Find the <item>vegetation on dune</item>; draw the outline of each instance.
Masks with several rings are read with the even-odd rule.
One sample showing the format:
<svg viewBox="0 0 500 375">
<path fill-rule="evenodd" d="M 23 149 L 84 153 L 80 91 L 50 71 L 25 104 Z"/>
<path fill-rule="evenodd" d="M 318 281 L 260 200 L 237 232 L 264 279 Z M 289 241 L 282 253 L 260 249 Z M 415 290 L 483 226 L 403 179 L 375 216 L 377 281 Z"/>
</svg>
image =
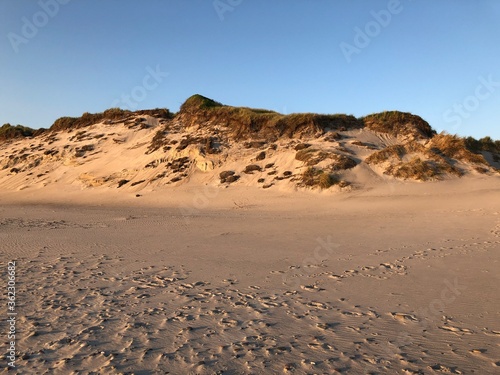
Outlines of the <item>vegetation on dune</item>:
<svg viewBox="0 0 500 375">
<path fill-rule="evenodd" d="M 206 109 L 210 108 L 223 107 L 223 104 L 220 103 L 208 98 L 198 94 L 195 94 L 189 98 L 182 104 L 180 108 L 180 112 L 186 113 L 191 112 L 196 112 L 201 109 Z"/>
<path fill-rule="evenodd" d="M 302 175 L 302 182 L 305 186 L 312 187 L 318 186 L 322 189 L 326 189 L 338 183 L 338 179 L 333 175 L 320 169 L 312 167 L 309 167 Z"/>
<path fill-rule="evenodd" d="M 500 140 L 494 141 L 492 138 L 487 136 L 478 140 L 472 137 L 468 137 L 464 139 L 464 143 L 468 150 L 475 153 L 490 152 L 496 154 L 500 154 Z"/>
<path fill-rule="evenodd" d="M 19 138 L 30 137 L 43 133 L 46 129 L 34 129 L 20 125 L 12 126 L 9 122 L 0 127 L 0 142 Z"/>
<path fill-rule="evenodd" d="M 329 159 L 332 161 L 329 167 L 332 171 L 344 170 L 353 168 L 358 164 L 355 160 L 349 157 L 344 155 L 312 148 L 300 149 L 296 154 L 295 159 L 304 162 L 308 166 L 313 166 L 325 160 Z"/>
<path fill-rule="evenodd" d="M 388 161 L 392 159 L 402 160 L 407 154 L 414 153 L 426 153 L 427 151 L 425 147 L 419 143 L 414 141 L 412 141 L 405 144 L 399 144 L 387 147 L 370 155 L 365 161 L 369 164 L 380 164 L 384 162 Z"/>
<path fill-rule="evenodd" d="M 89 126 L 100 122 L 106 119 L 113 120 L 120 119 L 128 116 L 130 113 L 129 111 L 118 109 L 120 108 L 112 108 L 100 113 L 92 114 L 87 112 L 83 113 L 81 117 L 62 117 L 56 120 L 49 130 L 54 131 L 58 131 L 70 129 L 76 129 Z"/>
<path fill-rule="evenodd" d="M 372 114 L 361 118 L 361 119 L 366 127 L 374 131 L 391 134 L 395 136 L 402 135 L 407 135 L 411 134 L 418 137 L 429 138 L 433 137 L 436 133 L 428 123 L 420 117 L 407 112 L 391 111 L 386 111 L 380 113 Z"/>
<path fill-rule="evenodd" d="M 169 109 L 165 108 L 156 108 L 154 109 L 140 110 L 133 112 L 133 114 L 138 115 L 147 115 L 161 119 L 165 119 L 167 120 L 171 119 L 175 116 L 174 115 Z"/>
<path fill-rule="evenodd" d="M 431 146 L 430 151 L 443 155 L 449 158 L 466 162 L 481 164 L 487 164 L 487 162 L 482 155 L 472 152 L 467 146 L 466 140 L 457 136 L 441 133 L 432 138 L 430 144 Z"/>
<path fill-rule="evenodd" d="M 418 116 L 409 113 L 394 111 L 388 111 L 369 115 L 359 119 L 351 115 L 339 114 L 329 114 L 299 113 L 284 115 L 274 111 L 244 107 L 238 107 L 228 106 L 200 95 L 193 95 L 181 107 L 180 111 L 189 126 L 203 122 L 207 123 L 212 122 L 228 127 L 236 139 L 260 136 L 275 140 L 280 137 L 293 137 L 321 135 L 328 131 L 356 129 L 366 127 L 374 131 L 386 133 L 396 136 L 401 135 L 412 135 L 418 138 L 432 138 L 436 133 L 425 120 Z M 190 116 L 193 121 L 188 121 Z"/>
<path fill-rule="evenodd" d="M 467 140 L 459 137 L 443 133 L 433 137 L 426 146 L 414 141 L 403 144 L 390 146 L 374 153 L 367 158 L 366 162 L 370 164 L 380 164 L 393 158 L 401 160 L 407 155 L 413 153 L 419 153 L 431 159 L 440 161 L 447 158 L 459 161 L 480 164 L 488 164 L 482 155 L 472 152 L 467 145 Z"/>
<path fill-rule="evenodd" d="M 306 165 L 311 166 L 315 165 L 324 160 L 330 157 L 332 153 L 325 151 L 311 148 L 307 148 L 298 151 L 295 156 L 295 159 L 304 162 Z"/>
<path fill-rule="evenodd" d="M 428 161 L 424 161 L 419 158 L 420 157 L 416 157 L 408 162 L 403 163 L 399 163 L 395 165 L 391 165 L 385 172 L 385 174 L 389 174 L 397 178 L 408 179 L 422 180 L 423 181 L 434 179 L 440 175 L 440 170 Z"/>
<path fill-rule="evenodd" d="M 444 173 L 460 176 L 464 174 L 456 165 L 457 162 L 471 163 L 475 165 L 479 164 L 488 166 L 489 164 L 483 156 L 472 152 L 466 145 L 466 139 L 442 133 L 433 137 L 425 146 L 415 141 L 411 141 L 404 144 L 390 146 L 382 150 L 375 152 L 366 159 L 367 164 L 381 164 L 387 162 L 390 164 L 386 167 L 385 173 L 398 178 L 422 180 L 436 179 Z M 481 170 L 487 172 L 488 168 L 477 169 L 477 165 L 475 170 Z M 410 161 L 407 159 L 413 155 L 413 159 Z M 492 147 L 491 143 L 487 142 L 488 147 Z M 421 157 L 428 159 L 423 161 Z"/>
<path fill-rule="evenodd" d="M 399 163 L 388 167 L 385 173 L 401 179 L 410 179 L 424 181 L 440 179 L 443 173 L 446 172 L 459 176 L 463 173 L 443 160 L 439 161 L 433 160 L 423 160 L 419 157 L 414 157 L 411 161 Z"/>
<path fill-rule="evenodd" d="M 167 109 L 163 109 L 141 110 L 134 112 L 127 110 L 123 110 L 119 108 L 110 108 L 101 113 L 97 113 L 93 114 L 86 112 L 81 117 L 62 117 L 56 120 L 49 130 L 54 131 L 58 131 L 70 129 L 76 129 L 85 127 L 107 120 L 113 121 L 124 120 L 134 114 L 139 115 L 150 115 L 159 118 L 169 119 L 173 118 L 173 114 Z"/>
<path fill-rule="evenodd" d="M 335 185 L 342 187 L 346 187 L 350 185 L 347 181 L 340 180 L 338 176 L 326 170 L 321 169 L 316 167 L 309 167 L 302 173 L 301 178 L 302 178 L 301 185 L 308 187 L 318 187 L 321 189 L 327 189 Z"/>
<path fill-rule="evenodd" d="M 420 117 L 407 112 L 387 111 L 358 118 L 351 115 L 337 114 L 297 113 L 286 115 L 271 110 L 229 106 L 200 95 L 193 95 L 184 102 L 176 115 L 165 109 L 158 109 L 132 111 L 112 108 L 100 113 L 85 113 L 79 117 L 61 117 L 48 129 L 51 133 L 47 138 L 49 145 L 58 139 L 55 132 L 82 128 L 98 123 L 113 124 L 123 122 L 131 129 L 146 129 L 151 127 L 144 117 L 151 116 L 160 120 L 146 154 L 161 150 L 165 152 L 172 150 L 179 152 L 191 145 L 197 147 L 201 155 L 220 154 L 233 142 L 243 141 L 243 147 L 259 149 L 253 161 L 260 161 L 269 158 L 278 147 L 277 140 L 287 138 L 316 138 L 322 137 L 323 141 L 332 143 L 328 149 L 322 146 L 314 146 L 317 142 L 295 144 L 295 159 L 303 162 L 307 169 L 302 175 L 302 184 L 306 186 L 318 186 L 325 189 L 334 184 L 343 185 L 335 173 L 353 168 L 359 163 L 349 145 L 375 150 L 365 161 L 372 165 L 384 165 L 384 173 L 400 178 L 421 180 L 438 179 L 446 174 L 461 175 L 471 168 L 482 173 L 490 173 L 500 160 L 500 142 L 487 137 L 477 140 L 471 137 L 463 138 L 445 133 L 437 134 L 426 121 Z M 381 150 L 377 146 L 354 139 L 351 130 L 363 128 L 397 137 L 396 144 Z M 35 130 L 19 125 L 4 124 L 0 129 L 0 142 L 12 139 L 35 136 L 47 131 L 43 129 Z M 78 130 L 70 140 L 87 140 L 86 130 Z M 249 174 L 261 171 L 261 166 L 251 164 L 243 172 Z M 182 139 L 171 138 L 170 134 L 181 133 L 187 131 Z M 96 139 L 104 135 L 92 135 Z M 281 143 L 279 147 L 291 147 Z M 91 151 L 78 149 L 77 152 Z M 193 126 L 193 132 L 188 131 Z"/>
<path fill-rule="evenodd" d="M 361 127 L 361 123 L 354 116 L 344 115 L 325 115 L 309 113 L 304 113 L 285 115 L 269 110 L 227 106 L 208 98 L 198 95 L 193 95 L 181 107 L 180 113 L 187 122 L 187 126 L 204 122 L 213 122 L 227 127 L 236 139 L 259 137 L 275 140 L 282 136 L 289 137 L 305 135 L 313 136 L 318 133 L 322 134 L 327 129 L 333 129 Z M 188 120 L 190 116 L 192 121 Z"/>
</svg>

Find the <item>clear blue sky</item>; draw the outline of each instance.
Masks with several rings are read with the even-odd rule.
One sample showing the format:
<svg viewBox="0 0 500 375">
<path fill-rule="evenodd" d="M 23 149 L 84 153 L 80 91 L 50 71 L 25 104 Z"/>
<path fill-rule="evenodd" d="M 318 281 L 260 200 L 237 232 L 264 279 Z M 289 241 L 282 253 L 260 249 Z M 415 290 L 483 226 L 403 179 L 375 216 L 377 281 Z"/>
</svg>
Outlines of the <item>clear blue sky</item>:
<svg viewBox="0 0 500 375">
<path fill-rule="evenodd" d="M 199 93 L 227 104 L 273 109 L 282 112 L 346 113 L 360 116 L 385 110 L 407 111 L 420 115 L 438 130 L 478 137 L 488 135 L 500 140 L 500 0 L 390 0 L 345 0 L 143 0 L 0 0 L 0 123 L 22 124 L 36 128 L 49 126 L 60 116 L 79 116 L 84 112 L 100 112 L 112 106 L 134 109 L 166 107 L 175 112 L 188 96 Z"/>
</svg>

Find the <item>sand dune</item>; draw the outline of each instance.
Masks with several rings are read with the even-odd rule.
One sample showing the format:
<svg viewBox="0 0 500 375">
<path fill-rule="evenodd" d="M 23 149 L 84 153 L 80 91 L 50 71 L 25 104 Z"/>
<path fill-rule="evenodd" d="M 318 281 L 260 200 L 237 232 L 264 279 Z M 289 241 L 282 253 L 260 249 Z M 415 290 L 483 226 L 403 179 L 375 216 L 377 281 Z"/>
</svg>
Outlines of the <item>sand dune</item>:
<svg viewBox="0 0 500 375">
<path fill-rule="evenodd" d="M 500 165 L 500 150 L 494 141 L 466 143 L 464 139 L 444 134 L 438 134 L 420 117 L 408 113 L 385 112 L 360 119 L 345 115 L 292 114 L 284 115 L 271 111 L 225 106 L 196 94 L 187 100 L 176 115 L 164 110 L 130 112 L 112 109 L 97 115 L 84 114 L 81 118 L 61 118 L 48 130 L 31 137 L 0 140 L 0 186 L 3 190 L 38 195 L 40 189 L 58 191 L 96 190 L 104 194 L 111 190 L 117 195 L 138 198 L 153 192 L 164 191 L 170 193 L 178 188 L 207 186 L 215 191 L 228 188 L 256 187 L 287 192 L 316 190 L 332 193 L 368 189 L 381 183 L 412 181 L 437 181 L 469 176 L 497 176 Z"/>
</svg>

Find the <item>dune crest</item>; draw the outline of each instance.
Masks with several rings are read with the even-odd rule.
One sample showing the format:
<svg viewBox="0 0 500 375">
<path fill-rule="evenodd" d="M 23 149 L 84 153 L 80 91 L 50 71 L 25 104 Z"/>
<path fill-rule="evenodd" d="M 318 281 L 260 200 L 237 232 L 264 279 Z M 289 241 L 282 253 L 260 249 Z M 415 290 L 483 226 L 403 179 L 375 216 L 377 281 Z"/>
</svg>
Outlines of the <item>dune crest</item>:
<svg viewBox="0 0 500 375">
<path fill-rule="evenodd" d="M 433 181 L 471 175 L 497 175 L 500 167 L 500 144 L 489 139 L 478 141 L 435 132 L 425 120 L 413 114 L 393 111 L 370 115 L 359 119 L 349 115 L 326 115 L 307 113 L 285 115 L 267 110 L 228 106 L 195 94 L 185 102 L 177 114 L 161 109 L 131 112 L 118 109 L 111 109 L 99 114 L 86 113 L 79 118 L 61 117 L 50 129 L 33 131 L 28 128 L 4 126 L 0 146 L 0 187 L 9 191 L 35 189 L 47 186 L 78 186 L 84 189 L 119 189 L 131 192 L 145 192 L 188 183 L 223 187 L 232 186 L 254 186 L 264 188 L 334 190 L 359 189 L 388 179 L 420 181 Z"/>
</svg>

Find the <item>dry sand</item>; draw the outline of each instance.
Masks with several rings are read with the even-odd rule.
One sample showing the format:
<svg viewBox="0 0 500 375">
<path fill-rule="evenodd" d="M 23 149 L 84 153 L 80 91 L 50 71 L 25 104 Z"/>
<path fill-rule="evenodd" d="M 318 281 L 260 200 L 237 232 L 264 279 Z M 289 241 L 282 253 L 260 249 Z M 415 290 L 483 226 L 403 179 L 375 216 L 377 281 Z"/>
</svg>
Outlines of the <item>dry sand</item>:
<svg viewBox="0 0 500 375">
<path fill-rule="evenodd" d="M 500 224 L 500 178 L 486 177 L 431 183 L 383 183 L 368 190 L 340 194 L 296 192 L 292 193 L 241 187 L 224 189 L 186 187 L 182 193 L 155 192 L 139 199 L 103 192 L 76 189 L 61 196 L 58 189 L 0 193 L 1 285 L 6 281 L 7 261 L 17 261 L 17 371 L 21 374 L 370 374 L 500 374 L 500 300 L 499 296 Z M 6 319 L 2 318 L 2 354 L 6 352 Z M 0 373 L 6 373 L 6 359 L 2 358 Z M 6 316 L 6 299 L 1 314 Z"/>
</svg>

